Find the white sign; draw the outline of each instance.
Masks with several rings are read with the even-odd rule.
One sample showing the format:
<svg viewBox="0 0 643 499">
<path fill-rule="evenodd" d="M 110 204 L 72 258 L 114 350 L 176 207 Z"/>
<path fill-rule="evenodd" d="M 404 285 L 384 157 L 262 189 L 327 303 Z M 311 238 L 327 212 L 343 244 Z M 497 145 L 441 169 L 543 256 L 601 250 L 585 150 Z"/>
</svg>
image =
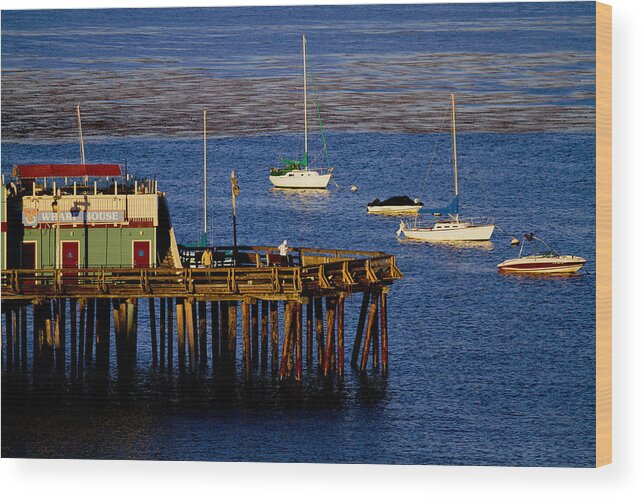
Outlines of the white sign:
<svg viewBox="0 0 643 499">
<path fill-rule="evenodd" d="M 94 223 L 116 223 L 124 221 L 124 212 L 119 210 L 89 211 L 76 210 L 63 212 L 43 211 L 38 211 L 34 209 L 24 209 L 22 215 L 22 221 L 24 226 L 36 226 L 42 223 L 58 223 L 71 224 Z"/>
</svg>

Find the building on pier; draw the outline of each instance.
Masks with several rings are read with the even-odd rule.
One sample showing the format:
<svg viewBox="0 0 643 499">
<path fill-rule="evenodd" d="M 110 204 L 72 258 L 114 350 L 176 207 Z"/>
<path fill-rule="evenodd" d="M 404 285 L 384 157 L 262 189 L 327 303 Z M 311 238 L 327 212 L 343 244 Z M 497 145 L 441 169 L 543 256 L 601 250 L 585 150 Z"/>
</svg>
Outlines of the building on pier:
<svg viewBox="0 0 643 499">
<path fill-rule="evenodd" d="M 140 179 L 124 174 L 119 164 L 24 164 L 13 167 L 11 182 L 6 185 L 3 178 L 2 201 L 2 220 L 3 268 L 39 269 L 74 268 L 145 268 L 176 265 L 171 251 L 173 235 L 165 194 L 158 190 L 156 179 Z M 179 251 L 174 251 L 177 261 Z"/>
<path fill-rule="evenodd" d="M 211 247 L 212 263 L 204 269 L 200 257 L 205 247 L 179 246 L 175 241 L 165 194 L 158 190 L 155 180 L 124 176 L 119 165 L 96 165 L 21 165 L 14 168 L 11 183 L 2 182 L 3 264 L 0 283 L 3 304 L 3 348 L 8 369 L 28 367 L 27 352 L 32 352 L 31 366 L 40 370 L 71 368 L 72 377 L 82 377 L 84 367 L 93 363 L 103 373 L 110 367 L 110 343 L 115 345 L 118 372 L 129 372 L 136 364 L 138 302 L 146 299 L 153 367 L 178 365 L 179 371 L 207 367 L 234 373 L 238 341 L 241 348 L 245 377 L 253 376 L 259 365 L 280 380 L 301 380 L 304 358 L 308 367 L 318 366 L 324 376 L 343 376 L 345 332 L 344 301 L 353 294 L 363 295 L 349 364 L 363 372 L 369 363 L 384 374 L 388 371 L 387 295 L 393 282 L 403 277 L 393 256 L 379 252 L 312 248 L 289 248 L 285 256 L 273 246 Z M 238 311 L 240 307 L 241 335 L 237 342 Z M 33 329 L 31 336 L 26 332 L 29 323 Z"/>
</svg>

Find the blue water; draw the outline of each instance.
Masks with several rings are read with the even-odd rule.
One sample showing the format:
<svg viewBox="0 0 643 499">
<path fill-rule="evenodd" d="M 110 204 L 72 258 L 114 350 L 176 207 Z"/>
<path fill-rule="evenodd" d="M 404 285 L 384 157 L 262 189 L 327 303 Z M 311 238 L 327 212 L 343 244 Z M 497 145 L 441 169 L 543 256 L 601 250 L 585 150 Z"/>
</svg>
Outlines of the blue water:
<svg viewBox="0 0 643 499">
<path fill-rule="evenodd" d="M 106 392 L 64 390 L 65 396 L 44 400 L 3 398 L 2 456 L 250 461 L 562 466 L 593 466 L 595 438 L 595 136 L 587 131 L 459 134 L 461 207 L 465 215 L 490 215 L 510 235 L 534 230 L 561 252 L 581 255 L 590 261 L 577 277 L 547 278 L 498 275 L 495 265 L 516 253 L 507 234 L 497 231 L 490 245 L 448 246 L 396 241 L 398 219 L 367 216 L 365 204 L 374 198 L 403 193 L 434 203 L 447 203 L 452 185 L 449 134 L 405 133 L 404 129 L 376 132 L 371 124 L 362 131 L 330 131 L 327 140 L 339 187 L 311 195 L 270 190 L 266 171 L 280 157 L 298 154 L 303 140 L 299 134 L 212 135 L 208 142 L 210 238 L 219 245 L 232 243 L 228 176 L 233 167 L 240 180 L 238 211 L 239 244 L 278 244 L 285 238 L 293 245 L 382 250 L 396 255 L 405 279 L 394 285 L 389 301 L 390 375 L 362 378 L 349 370 L 342 386 L 326 383 L 308 371 L 301 389 L 277 388 L 266 378 L 222 388 L 207 375 L 168 381 L 150 367 L 145 304 L 141 305 L 139 370 L 134 385 L 122 385 L 114 375 Z M 385 6 L 294 8 L 253 9 L 99 12 L 90 17 L 80 12 L 3 12 L 3 68 L 70 69 L 128 71 L 128 58 L 149 57 L 152 65 L 172 57 L 172 64 L 194 68 L 204 61 L 220 75 L 289 73 L 275 61 L 306 24 L 324 32 L 315 45 L 330 66 L 341 55 L 371 54 L 389 61 L 392 52 L 412 58 L 415 52 L 545 53 L 553 60 L 560 50 L 593 58 L 593 4 L 568 4 Z M 128 171 L 158 177 L 159 187 L 167 192 L 178 241 L 195 241 L 200 228 L 202 145 L 199 139 L 155 138 L 96 139 L 87 131 L 86 155 L 91 162 L 126 162 Z M 2 172 L 15 162 L 76 161 L 76 142 L 47 139 L 2 142 Z M 355 330 L 360 300 L 351 299 L 346 308 L 349 347 Z M 190 28 L 197 22 L 215 35 L 204 45 Z M 87 48 L 88 61 L 80 61 L 73 40 Z M 567 83 L 583 93 L 588 82 Z M 495 89 L 494 79 L 476 82 Z M 553 90 L 550 94 L 562 101 L 569 97 Z M 353 182 L 360 187 L 356 194 L 346 188 Z"/>
</svg>

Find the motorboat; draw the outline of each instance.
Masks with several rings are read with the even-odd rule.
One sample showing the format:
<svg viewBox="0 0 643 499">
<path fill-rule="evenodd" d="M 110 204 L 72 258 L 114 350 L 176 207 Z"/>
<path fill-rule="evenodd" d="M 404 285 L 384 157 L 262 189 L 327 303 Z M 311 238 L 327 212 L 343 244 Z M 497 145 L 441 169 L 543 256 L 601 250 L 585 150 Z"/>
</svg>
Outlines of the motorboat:
<svg viewBox="0 0 643 499">
<path fill-rule="evenodd" d="M 534 233 L 524 234 L 519 254 L 517 258 L 509 259 L 498 264 L 498 270 L 502 273 L 557 274 L 570 274 L 578 272 L 585 264 L 587 260 L 579 256 L 567 255 L 561 255 L 554 251 L 541 239 L 536 237 Z M 531 254 L 524 254 L 526 244 L 530 245 L 532 249 Z M 545 251 L 538 251 L 538 242 L 545 247 Z"/>
</svg>

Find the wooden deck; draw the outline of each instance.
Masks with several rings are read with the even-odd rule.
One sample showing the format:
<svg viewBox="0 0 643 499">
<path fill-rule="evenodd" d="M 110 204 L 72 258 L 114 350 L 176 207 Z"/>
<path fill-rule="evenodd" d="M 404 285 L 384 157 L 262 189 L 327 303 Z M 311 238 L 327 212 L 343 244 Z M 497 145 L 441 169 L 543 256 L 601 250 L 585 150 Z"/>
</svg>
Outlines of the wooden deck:
<svg viewBox="0 0 643 499">
<path fill-rule="evenodd" d="M 273 247 L 256 246 L 252 247 L 214 247 L 215 255 L 236 255 L 236 259 L 215 258 L 215 266 L 210 268 L 103 268 L 69 269 L 14 269 L 2 271 L 1 288 L 3 300 L 30 300 L 54 298 L 193 298 L 197 300 L 231 301 L 242 300 L 287 300 L 307 303 L 312 296 L 333 296 L 364 292 L 375 286 L 384 287 L 403 277 L 395 262 L 395 257 L 384 253 L 304 248 L 291 248 L 287 265 L 281 265 L 277 249 Z"/>
</svg>

